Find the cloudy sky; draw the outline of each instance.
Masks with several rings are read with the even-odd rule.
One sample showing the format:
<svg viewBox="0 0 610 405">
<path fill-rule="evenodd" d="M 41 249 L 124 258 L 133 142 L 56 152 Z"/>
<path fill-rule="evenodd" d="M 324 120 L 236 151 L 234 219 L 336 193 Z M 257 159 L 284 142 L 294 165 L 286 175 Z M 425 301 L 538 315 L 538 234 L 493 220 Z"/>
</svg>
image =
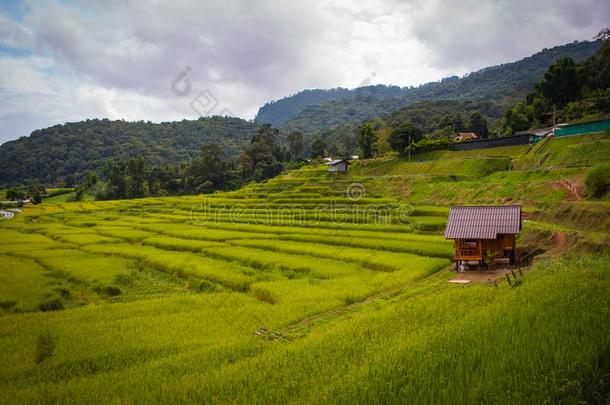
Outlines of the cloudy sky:
<svg viewBox="0 0 610 405">
<path fill-rule="evenodd" d="M 490 65 L 517 60 L 547 47 L 590 38 L 610 23 L 610 2 L 606 0 L 406 0 L 321 0 L 303 1 L 259 0 L 103 0 L 23 0 L 0 0 L 0 143 L 29 134 L 33 129 L 90 118 L 161 121 L 197 118 L 197 114 L 227 114 L 252 119 L 260 105 L 307 88 L 355 87 L 369 83 L 416 85 L 454 74 L 462 74 Z"/>
</svg>

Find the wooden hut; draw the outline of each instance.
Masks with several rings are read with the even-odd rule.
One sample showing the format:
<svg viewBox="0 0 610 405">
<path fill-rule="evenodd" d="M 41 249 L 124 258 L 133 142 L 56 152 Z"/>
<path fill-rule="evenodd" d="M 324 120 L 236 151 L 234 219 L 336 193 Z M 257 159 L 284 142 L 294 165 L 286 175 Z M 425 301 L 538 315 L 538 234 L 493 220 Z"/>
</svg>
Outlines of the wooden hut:
<svg viewBox="0 0 610 405">
<path fill-rule="evenodd" d="M 336 159 L 338 160 L 333 160 L 327 163 L 329 172 L 338 173 L 346 173 L 348 170 L 349 161 L 345 159 Z"/>
<path fill-rule="evenodd" d="M 515 260 L 515 245 L 516 237 L 521 229 L 521 206 L 516 205 L 508 206 L 455 206 L 451 208 L 444 236 L 455 241 L 455 254 L 456 266 L 473 261 L 483 264 L 486 254 L 490 253 L 495 257 L 508 257 L 512 265 Z"/>
</svg>

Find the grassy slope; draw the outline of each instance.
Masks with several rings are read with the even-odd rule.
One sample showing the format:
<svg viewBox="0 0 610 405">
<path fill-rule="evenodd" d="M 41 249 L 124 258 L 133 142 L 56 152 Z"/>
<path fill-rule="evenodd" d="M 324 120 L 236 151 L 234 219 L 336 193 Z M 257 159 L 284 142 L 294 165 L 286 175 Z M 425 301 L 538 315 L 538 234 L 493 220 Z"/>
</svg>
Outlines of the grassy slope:
<svg viewBox="0 0 610 405">
<path fill-rule="evenodd" d="M 521 146 L 454 152 L 448 151 L 438 151 L 425 153 L 415 156 L 410 163 L 404 159 L 391 159 L 386 162 L 374 162 L 359 167 L 357 173 L 361 175 L 382 176 L 400 176 L 402 190 L 394 188 L 403 197 L 413 202 L 442 205 L 466 202 L 471 203 L 503 203 L 516 201 L 529 205 L 539 205 L 543 203 L 564 200 L 566 192 L 555 184 L 564 178 L 578 185 L 582 184 L 586 168 L 598 162 L 606 161 L 610 153 L 610 133 L 586 136 L 566 137 L 539 144 L 533 147 Z"/>
<path fill-rule="evenodd" d="M 310 166 L 235 192 L 214 195 L 208 199 L 192 196 L 121 201 L 46 204 L 28 208 L 14 220 L 0 223 L 0 249 L 3 286 L 0 290 L 0 402 L 146 402 L 171 401 L 272 402 L 519 403 L 603 401 L 608 391 L 600 382 L 609 369 L 609 254 L 550 257 L 514 284 L 456 286 L 446 283 L 451 246 L 440 235 L 450 203 L 522 202 L 548 222 L 525 223 L 524 241 L 550 229 L 596 236 L 598 245 L 607 246 L 608 202 L 566 201 L 566 193 L 554 186 L 563 176 L 580 182 L 586 169 L 572 166 L 591 150 L 589 164 L 607 159 L 608 134 L 557 140 L 528 152 L 526 147 L 502 148 L 471 152 L 435 152 L 415 157 L 423 163 L 392 159 L 355 163 L 348 175 L 329 176 L 322 166 Z M 67 309 L 55 312 L 39 312 L 40 304 L 56 302 Z"/>
</svg>

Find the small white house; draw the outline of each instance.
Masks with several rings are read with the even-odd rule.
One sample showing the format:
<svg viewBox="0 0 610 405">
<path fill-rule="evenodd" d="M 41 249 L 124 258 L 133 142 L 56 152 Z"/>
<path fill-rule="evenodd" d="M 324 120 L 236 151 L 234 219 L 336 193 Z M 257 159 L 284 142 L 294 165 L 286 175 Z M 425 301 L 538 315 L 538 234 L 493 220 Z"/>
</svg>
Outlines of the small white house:
<svg viewBox="0 0 610 405">
<path fill-rule="evenodd" d="M 348 170 L 349 161 L 345 159 L 339 159 L 337 160 L 333 160 L 327 163 L 329 172 L 340 173 L 346 173 Z"/>
<path fill-rule="evenodd" d="M 469 132 L 468 133 L 464 132 L 460 132 L 459 134 L 458 132 L 454 138 L 454 140 L 458 142 L 463 141 L 470 141 L 478 139 L 478 137 L 475 133 Z"/>
</svg>

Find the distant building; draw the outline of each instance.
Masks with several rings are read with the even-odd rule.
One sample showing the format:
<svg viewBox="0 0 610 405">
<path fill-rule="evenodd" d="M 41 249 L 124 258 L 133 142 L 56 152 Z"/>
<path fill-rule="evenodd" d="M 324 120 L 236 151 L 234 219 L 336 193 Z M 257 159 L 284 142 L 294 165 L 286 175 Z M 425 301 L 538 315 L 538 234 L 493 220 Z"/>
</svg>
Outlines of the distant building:
<svg viewBox="0 0 610 405">
<path fill-rule="evenodd" d="M 524 145 L 532 143 L 537 137 L 529 133 L 523 134 L 496 138 L 478 139 L 469 141 L 455 142 L 450 146 L 450 150 L 468 150 L 499 147 L 510 146 Z"/>
<path fill-rule="evenodd" d="M 534 137 L 534 139 L 543 138 L 553 134 L 554 132 L 554 127 L 549 127 L 534 129 L 530 129 L 522 131 L 517 131 L 516 130 L 515 135 L 529 135 Z M 557 126 L 562 125 L 561 123 Z"/>
<path fill-rule="evenodd" d="M 327 163 L 329 172 L 338 173 L 345 173 L 348 171 L 349 161 L 345 159 L 339 159 L 337 160 L 333 160 Z"/>
<path fill-rule="evenodd" d="M 484 264 L 486 254 L 490 254 L 496 257 L 508 257 L 512 265 L 515 260 L 515 239 L 521 228 L 521 206 L 516 205 L 508 206 L 455 206 L 451 208 L 448 221 L 444 235 L 445 239 L 455 239 L 455 254 L 456 266 L 460 266 L 465 262 L 476 261 L 480 264 Z"/>
<path fill-rule="evenodd" d="M 469 132 L 459 132 L 461 133 L 457 133 L 454 139 L 459 142 L 462 141 L 467 141 L 474 140 L 478 139 L 478 137 L 475 133 Z"/>
</svg>

